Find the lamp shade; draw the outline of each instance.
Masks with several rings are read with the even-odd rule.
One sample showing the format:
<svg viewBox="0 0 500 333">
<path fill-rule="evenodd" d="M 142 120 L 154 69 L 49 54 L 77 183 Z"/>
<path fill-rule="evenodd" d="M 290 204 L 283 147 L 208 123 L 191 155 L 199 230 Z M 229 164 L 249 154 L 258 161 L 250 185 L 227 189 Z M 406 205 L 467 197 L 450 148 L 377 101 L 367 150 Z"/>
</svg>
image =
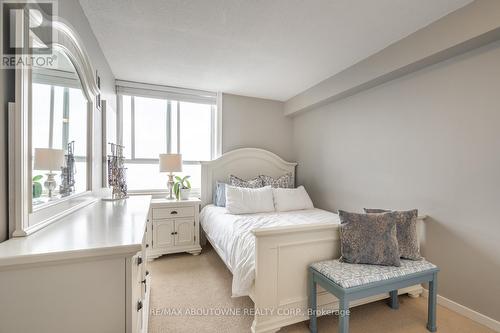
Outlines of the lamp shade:
<svg viewBox="0 0 500 333">
<path fill-rule="evenodd" d="M 51 171 L 55 170 L 59 171 L 64 164 L 64 152 L 62 149 L 40 148 L 35 148 L 34 161 L 34 170 L 47 170 Z"/>
<path fill-rule="evenodd" d="M 159 157 L 159 166 L 160 172 L 182 172 L 182 155 L 180 154 L 160 154 Z"/>
</svg>

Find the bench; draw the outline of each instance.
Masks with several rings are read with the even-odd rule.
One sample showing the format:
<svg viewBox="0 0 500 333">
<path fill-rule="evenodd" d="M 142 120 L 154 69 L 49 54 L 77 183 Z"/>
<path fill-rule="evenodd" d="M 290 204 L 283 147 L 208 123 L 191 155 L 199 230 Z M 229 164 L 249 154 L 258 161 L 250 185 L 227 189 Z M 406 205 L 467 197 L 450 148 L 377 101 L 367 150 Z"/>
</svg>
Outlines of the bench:
<svg viewBox="0 0 500 333">
<path fill-rule="evenodd" d="M 349 303 L 354 300 L 389 292 L 390 296 L 389 305 L 392 309 L 397 309 L 399 305 L 398 300 L 398 289 L 422 283 L 429 282 L 428 313 L 427 329 L 432 332 L 436 332 L 436 312 L 437 278 L 438 268 L 430 262 L 424 260 L 416 261 L 401 259 L 401 267 L 360 264 L 351 264 L 342 262 L 337 259 L 318 262 L 311 264 L 308 271 L 308 281 L 310 316 L 310 332 L 317 333 L 317 284 L 339 299 L 339 333 L 349 333 Z"/>
</svg>

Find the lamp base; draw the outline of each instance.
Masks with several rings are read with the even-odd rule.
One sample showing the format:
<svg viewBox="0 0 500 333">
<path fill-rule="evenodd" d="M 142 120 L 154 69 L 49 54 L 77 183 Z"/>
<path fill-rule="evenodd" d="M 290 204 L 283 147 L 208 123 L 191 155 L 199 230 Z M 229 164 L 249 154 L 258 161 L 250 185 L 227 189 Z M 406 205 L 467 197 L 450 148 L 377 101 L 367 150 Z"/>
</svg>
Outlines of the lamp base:
<svg viewBox="0 0 500 333">
<path fill-rule="evenodd" d="M 45 174 L 47 175 L 47 179 L 44 183 L 44 186 L 48 191 L 49 200 L 52 200 L 52 192 L 56 189 L 57 185 L 57 183 L 55 179 L 55 173 L 50 172 L 50 173 Z"/>
<path fill-rule="evenodd" d="M 169 194 L 167 197 L 168 200 L 173 200 L 175 199 L 173 195 L 174 180 L 173 177 L 174 177 L 173 173 L 169 173 L 168 176 L 168 183 L 167 183 Z"/>
</svg>

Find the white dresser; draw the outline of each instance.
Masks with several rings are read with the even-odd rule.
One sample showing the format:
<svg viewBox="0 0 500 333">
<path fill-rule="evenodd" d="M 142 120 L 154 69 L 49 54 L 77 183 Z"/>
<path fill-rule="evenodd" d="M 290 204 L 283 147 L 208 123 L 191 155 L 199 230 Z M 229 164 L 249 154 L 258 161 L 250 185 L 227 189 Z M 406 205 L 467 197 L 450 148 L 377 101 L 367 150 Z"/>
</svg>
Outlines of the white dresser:
<svg viewBox="0 0 500 333">
<path fill-rule="evenodd" d="M 11 239 L 0 244 L 0 331 L 21 333 L 36 332 L 42 333 L 73 332 L 106 332 L 147 333 L 147 327 L 150 278 L 145 265 L 147 236 L 146 229 L 151 200 L 151 196 L 137 196 L 124 200 L 111 202 L 99 201 L 73 213 L 29 236 Z"/>
<path fill-rule="evenodd" d="M 201 201 L 195 197 L 188 200 L 153 199 L 151 203 L 150 219 L 148 234 L 150 237 L 148 240 L 148 259 L 154 259 L 162 255 L 171 253 L 186 252 L 196 255 L 200 254 L 201 250 L 200 241 L 199 214 Z"/>
</svg>

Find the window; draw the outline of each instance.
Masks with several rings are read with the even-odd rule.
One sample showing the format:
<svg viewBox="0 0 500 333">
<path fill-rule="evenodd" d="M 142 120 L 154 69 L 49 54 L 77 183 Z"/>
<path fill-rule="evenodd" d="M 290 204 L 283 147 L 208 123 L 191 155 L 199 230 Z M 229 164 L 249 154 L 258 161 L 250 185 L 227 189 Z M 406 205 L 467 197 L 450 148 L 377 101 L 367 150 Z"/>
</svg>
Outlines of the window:
<svg viewBox="0 0 500 333">
<path fill-rule="evenodd" d="M 75 172 L 75 193 L 80 193 L 87 190 L 87 173 L 86 166 L 87 144 L 87 101 L 81 89 L 60 85 L 57 83 L 53 84 L 39 83 L 33 82 L 32 87 L 32 160 L 34 164 L 34 152 L 36 148 L 50 148 L 67 150 L 68 143 L 74 141 Z M 40 205 L 46 203 L 48 199 L 45 194 L 40 197 L 33 200 L 33 205 Z M 38 170 L 32 170 L 33 176 L 39 175 L 43 175 L 48 171 Z M 58 77 L 51 77 L 50 81 L 58 82 Z M 54 170 L 57 175 L 59 181 L 60 174 L 60 170 Z"/>
<path fill-rule="evenodd" d="M 127 184 L 130 192 L 165 192 L 167 188 L 167 175 L 159 172 L 158 157 L 160 153 L 181 153 L 183 157 L 183 172 L 178 176 L 191 175 L 192 194 L 199 195 L 201 186 L 201 161 L 207 161 L 215 158 L 219 150 L 217 146 L 219 143 L 217 131 L 217 110 L 216 95 L 209 98 L 202 98 L 177 96 L 171 93 L 160 92 L 152 96 L 149 89 L 146 94 L 142 89 L 137 93 L 132 89 L 125 89 L 117 85 L 120 100 L 119 107 L 119 130 L 121 142 L 125 147 L 125 152 L 127 172 Z"/>
</svg>

